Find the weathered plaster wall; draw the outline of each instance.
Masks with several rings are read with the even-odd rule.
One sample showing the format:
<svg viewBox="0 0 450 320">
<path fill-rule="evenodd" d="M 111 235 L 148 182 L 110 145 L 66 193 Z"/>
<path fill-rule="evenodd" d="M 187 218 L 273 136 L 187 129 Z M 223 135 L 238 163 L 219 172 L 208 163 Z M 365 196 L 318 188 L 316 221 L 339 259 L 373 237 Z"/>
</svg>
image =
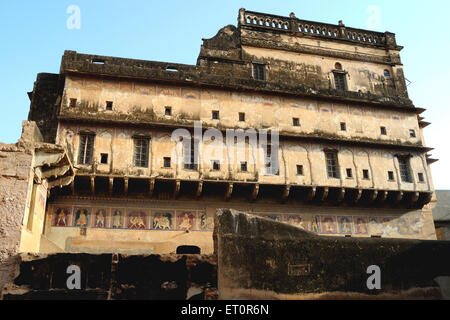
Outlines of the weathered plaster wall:
<svg viewBox="0 0 450 320">
<path fill-rule="evenodd" d="M 249 215 L 219 209 L 218 226 L 218 258 L 220 299 L 377 299 L 443 299 L 442 293 L 448 291 L 447 287 L 439 287 L 435 278 L 450 276 L 450 260 L 446 259 L 450 252 L 450 242 L 404 240 L 372 239 L 352 239 L 319 237 L 294 227 Z M 381 290 L 371 291 L 367 288 L 367 267 L 377 265 L 381 270 Z"/>
<path fill-rule="evenodd" d="M 201 121 L 204 126 L 214 126 L 222 129 L 229 128 L 233 129 L 242 128 L 278 129 L 285 134 L 300 136 L 318 134 L 325 136 L 334 136 L 345 139 L 377 141 L 415 145 L 422 145 L 416 113 L 379 109 L 362 104 L 354 105 L 339 103 L 322 102 L 314 100 L 219 90 L 157 85 L 150 83 L 111 80 L 67 75 L 63 97 L 61 113 L 63 117 L 95 117 L 100 120 L 129 121 L 133 123 L 158 123 L 172 125 L 192 125 L 194 121 Z M 212 111 L 220 111 L 220 120 L 212 120 Z M 113 111 L 106 111 L 106 101 L 113 101 Z M 246 112 L 246 122 L 239 122 L 239 112 Z M 165 107 L 172 107 L 172 116 L 165 116 Z M 293 117 L 300 119 L 300 127 L 293 127 Z M 340 122 L 346 122 L 347 132 L 340 131 Z M 380 130 L 381 125 L 387 128 L 387 136 L 381 135 Z M 70 99 L 77 99 L 76 107 L 70 107 Z M 416 138 L 411 138 L 409 133 L 411 129 L 416 131 Z"/>
</svg>

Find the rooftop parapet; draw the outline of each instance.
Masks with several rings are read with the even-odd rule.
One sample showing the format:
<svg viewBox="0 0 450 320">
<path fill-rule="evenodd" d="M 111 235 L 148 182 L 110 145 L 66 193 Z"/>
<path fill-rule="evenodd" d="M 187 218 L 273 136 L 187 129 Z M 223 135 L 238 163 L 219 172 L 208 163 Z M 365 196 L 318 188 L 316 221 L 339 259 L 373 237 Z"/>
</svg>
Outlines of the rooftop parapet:
<svg viewBox="0 0 450 320">
<path fill-rule="evenodd" d="M 361 44 L 378 47 L 394 48 L 399 50 L 403 48 L 397 45 L 394 33 L 386 32 L 384 33 L 360 29 L 347 27 L 341 22 L 337 25 L 325 23 L 302 20 L 297 18 L 293 12 L 290 17 L 286 17 L 244 10 L 240 8 L 238 22 L 239 27 L 249 27 L 253 29 L 267 30 L 285 33 L 297 33 L 306 36 L 328 40 L 337 40 Z"/>
</svg>

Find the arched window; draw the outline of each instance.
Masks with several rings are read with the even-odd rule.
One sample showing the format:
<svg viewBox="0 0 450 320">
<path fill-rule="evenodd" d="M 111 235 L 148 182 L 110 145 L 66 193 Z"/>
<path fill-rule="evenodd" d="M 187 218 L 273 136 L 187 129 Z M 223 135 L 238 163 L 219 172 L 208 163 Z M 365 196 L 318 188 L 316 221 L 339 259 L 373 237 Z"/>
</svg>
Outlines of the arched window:
<svg viewBox="0 0 450 320">
<path fill-rule="evenodd" d="M 386 78 L 390 78 L 391 76 L 390 72 L 388 72 L 390 71 L 386 69 L 385 71 L 384 69 L 384 75 Z"/>
<path fill-rule="evenodd" d="M 336 62 L 335 66 L 335 70 L 342 70 L 342 66 L 341 63 L 337 62 Z"/>
</svg>

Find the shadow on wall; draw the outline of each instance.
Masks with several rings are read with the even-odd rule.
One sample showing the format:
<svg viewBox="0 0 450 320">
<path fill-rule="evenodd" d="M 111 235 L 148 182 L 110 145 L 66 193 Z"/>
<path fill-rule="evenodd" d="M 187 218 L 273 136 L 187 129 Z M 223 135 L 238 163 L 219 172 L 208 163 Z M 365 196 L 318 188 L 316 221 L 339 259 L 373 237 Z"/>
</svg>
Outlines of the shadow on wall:
<svg viewBox="0 0 450 320">
<path fill-rule="evenodd" d="M 405 299 L 440 299 L 448 297 L 450 269 L 450 242 L 385 239 L 373 239 L 321 237 L 285 224 L 259 217 L 224 209 L 218 211 L 218 258 L 220 299 Z M 369 290 L 368 281 L 374 273 L 368 273 L 369 266 L 378 266 L 380 271 L 380 289 Z"/>
</svg>

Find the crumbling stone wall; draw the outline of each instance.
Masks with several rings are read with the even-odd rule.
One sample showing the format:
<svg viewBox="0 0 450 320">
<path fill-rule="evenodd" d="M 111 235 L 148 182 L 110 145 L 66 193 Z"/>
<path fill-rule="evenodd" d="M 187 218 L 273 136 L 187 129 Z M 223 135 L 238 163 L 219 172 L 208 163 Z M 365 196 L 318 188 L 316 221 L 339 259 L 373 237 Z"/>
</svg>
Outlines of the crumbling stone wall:
<svg viewBox="0 0 450 320">
<path fill-rule="evenodd" d="M 21 140 L 16 144 L 4 144 L 0 143 L 0 288 L 6 283 L 11 281 L 15 275 L 17 260 L 17 254 L 19 250 L 22 230 L 28 199 L 30 192 L 30 177 L 32 162 L 32 151 L 27 147 L 26 136 L 34 135 L 32 126 L 28 126 L 24 128 L 24 133 Z"/>
<path fill-rule="evenodd" d="M 220 210 L 218 220 L 218 258 L 220 299 L 364 299 L 373 298 L 402 299 L 438 299 L 445 298 L 448 291 L 448 281 L 450 274 L 450 242 L 382 239 L 366 239 L 321 237 L 291 226 L 247 214 Z M 373 265 L 379 266 L 381 270 L 381 290 L 368 290 L 367 281 L 370 276 L 366 270 Z"/>
<path fill-rule="evenodd" d="M 67 299 L 128 300 L 213 300 L 217 299 L 217 260 L 215 255 L 139 255 L 132 256 L 107 254 L 101 255 L 75 254 L 62 254 L 34 256 L 23 253 L 20 257 L 20 273 L 13 283 L 6 287 L 3 291 L 3 299 L 7 300 L 22 299 Z M 68 290 L 67 285 L 67 280 L 71 274 L 66 273 L 70 265 L 77 265 L 80 269 L 81 290 Z"/>
</svg>

